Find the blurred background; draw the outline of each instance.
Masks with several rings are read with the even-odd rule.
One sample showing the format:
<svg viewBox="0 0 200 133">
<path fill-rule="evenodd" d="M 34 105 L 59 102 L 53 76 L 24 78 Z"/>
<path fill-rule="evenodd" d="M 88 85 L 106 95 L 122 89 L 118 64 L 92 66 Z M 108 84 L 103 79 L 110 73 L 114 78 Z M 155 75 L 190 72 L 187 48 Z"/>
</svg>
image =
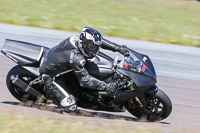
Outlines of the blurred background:
<svg viewBox="0 0 200 133">
<path fill-rule="evenodd" d="M 200 47 L 200 3 L 195 0 L 33 0 L 0 0 L 0 22 L 3 23 L 31 26 L 38 27 L 78 32 L 85 26 L 90 26 L 96 28 L 104 35 L 126 38 L 158 42 Z"/>
</svg>

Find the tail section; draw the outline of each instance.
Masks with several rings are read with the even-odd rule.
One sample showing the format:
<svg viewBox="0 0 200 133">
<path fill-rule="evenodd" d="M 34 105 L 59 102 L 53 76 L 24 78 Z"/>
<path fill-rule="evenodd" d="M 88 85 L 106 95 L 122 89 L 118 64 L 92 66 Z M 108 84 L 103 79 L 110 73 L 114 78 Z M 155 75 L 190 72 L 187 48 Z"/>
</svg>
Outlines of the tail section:
<svg viewBox="0 0 200 133">
<path fill-rule="evenodd" d="M 42 56 L 48 48 L 46 47 L 40 46 L 38 45 L 25 42 L 18 41 L 14 40 L 6 39 L 5 43 L 1 51 L 4 54 L 12 60 L 18 64 L 22 66 L 27 66 L 38 67 L 40 63 L 39 63 L 41 59 Z"/>
</svg>

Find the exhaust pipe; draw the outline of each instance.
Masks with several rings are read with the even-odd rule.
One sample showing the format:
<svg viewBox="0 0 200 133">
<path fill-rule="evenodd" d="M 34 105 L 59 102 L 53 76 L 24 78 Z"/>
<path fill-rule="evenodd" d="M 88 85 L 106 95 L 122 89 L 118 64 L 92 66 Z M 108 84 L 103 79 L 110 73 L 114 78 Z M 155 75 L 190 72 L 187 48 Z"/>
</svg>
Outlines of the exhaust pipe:
<svg viewBox="0 0 200 133">
<path fill-rule="evenodd" d="M 24 89 L 24 91 L 38 98 L 42 98 L 45 99 L 43 95 L 32 87 L 26 83 L 22 80 L 17 77 L 15 77 L 14 75 L 9 78 L 11 79 L 13 84 L 23 89 Z"/>
</svg>

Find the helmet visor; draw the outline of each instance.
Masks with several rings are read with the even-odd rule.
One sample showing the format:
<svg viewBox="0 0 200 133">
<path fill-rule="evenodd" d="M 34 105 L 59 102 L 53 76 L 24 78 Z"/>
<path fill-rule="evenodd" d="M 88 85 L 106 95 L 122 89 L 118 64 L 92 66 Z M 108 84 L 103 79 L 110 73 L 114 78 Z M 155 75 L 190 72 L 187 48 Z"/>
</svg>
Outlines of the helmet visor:
<svg viewBox="0 0 200 133">
<path fill-rule="evenodd" d="M 98 51 L 99 47 L 94 45 L 87 45 L 87 49 L 92 52 Z"/>
<path fill-rule="evenodd" d="M 93 45 L 88 44 L 87 46 L 86 44 L 87 49 L 92 52 L 97 52 L 99 50 L 99 46 Z"/>
<path fill-rule="evenodd" d="M 92 40 L 87 40 L 86 46 L 89 51 L 93 52 L 97 52 L 99 50 L 99 46 L 95 44 L 94 43 Z"/>
</svg>

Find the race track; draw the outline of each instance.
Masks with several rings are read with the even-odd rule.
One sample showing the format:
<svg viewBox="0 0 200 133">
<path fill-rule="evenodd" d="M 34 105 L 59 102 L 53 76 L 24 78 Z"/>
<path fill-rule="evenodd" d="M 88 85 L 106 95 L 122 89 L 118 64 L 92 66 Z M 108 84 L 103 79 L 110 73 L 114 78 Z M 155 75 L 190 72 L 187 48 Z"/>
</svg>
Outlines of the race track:
<svg viewBox="0 0 200 133">
<path fill-rule="evenodd" d="M 110 124 L 110 122 L 123 123 L 134 126 L 141 125 L 150 125 L 160 128 L 166 132 L 183 129 L 186 130 L 200 130 L 199 124 L 200 122 L 200 73 L 199 69 L 200 67 L 200 49 L 198 48 L 179 46 L 141 41 L 132 40 L 115 38 L 105 37 L 117 43 L 122 44 L 126 44 L 130 48 L 135 50 L 141 53 L 149 55 L 153 62 L 158 76 L 158 81 L 157 85 L 169 96 L 172 101 L 173 105 L 173 110 L 171 115 L 166 119 L 158 123 L 136 122 L 134 118 L 127 112 L 123 113 L 112 113 L 108 112 L 98 113 L 95 111 L 89 111 L 87 109 L 85 114 L 83 109 L 79 109 L 73 117 L 78 120 L 85 120 L 92 121 L 95 123 L 101 122 Z M 0 47 L 1 49 L 6 38 L 29 42 L 50 47 L 54 46 L 62 40 L 72 35 L 76 35 L 77 33 L 66 32 L 62 31 L 42 29 L 38 28 L 33 28 L 20 26 L 16 26 L 4 24 L 0 24 Z M 31 107 L 26 107 L 19 105 L 17 100 L 8 92 L 5 81 L 7 72 L 16 64 L 1 54 L 0 55 L 0 63 L 1 61 L 0 70 L 0 108 L 1 112 L 6 113 L 22 113 L 34 115 L 38 115 L 40 114 L 52 117 L 53 118 L 61 117 L 66 118 L 72 118 L 72 116 L 67 114 L 60 114 L 58 109 L 53 112 L 49 111 L 45 111 Z M 110 55 L 114 58 L 117 53 L 105 51 L 105 53 Z M 127 120 L 116 120 L 120 118 L 123 118 Z M 101 118 L 94 117 L 97 115 L 101 116 Z M 93 117 L 86 117 L 91 116 Z"/>
</svg>

